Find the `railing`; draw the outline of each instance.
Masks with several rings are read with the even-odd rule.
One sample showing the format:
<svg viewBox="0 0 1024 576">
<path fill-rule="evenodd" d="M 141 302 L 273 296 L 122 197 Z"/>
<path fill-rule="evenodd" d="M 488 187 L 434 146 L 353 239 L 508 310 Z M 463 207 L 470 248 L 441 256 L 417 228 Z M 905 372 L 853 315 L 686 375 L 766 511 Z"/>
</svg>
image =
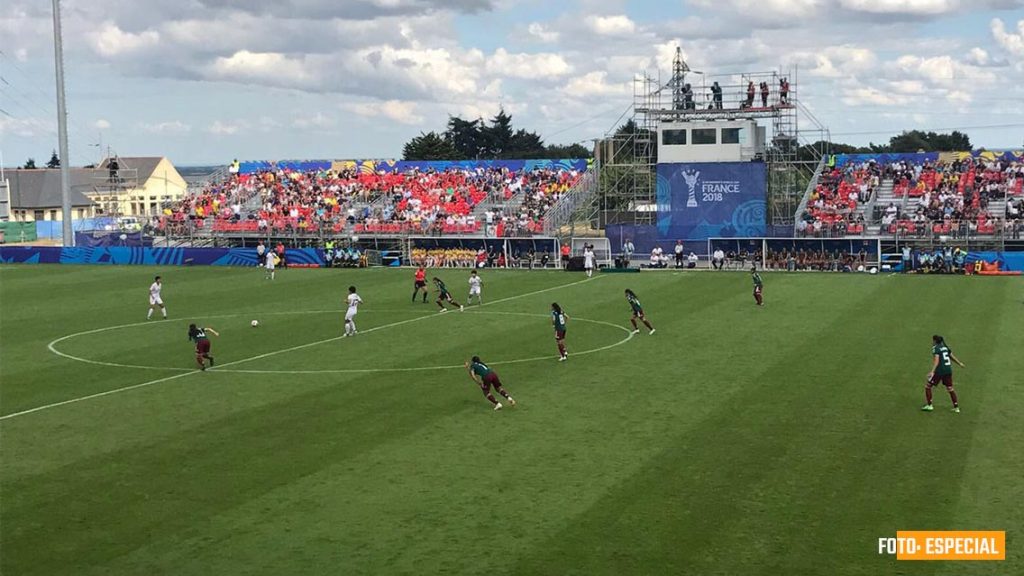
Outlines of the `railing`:
<svg viewBox="0 0 1024 576">
<path fill-rule="evenodd" d="M 817 186 L 821 174 L 825 166 L 826 161 L 826 157 L 823 155 L 818 164 L 812 177 L 809 182 L 802 199 L 794 215 L 794 222 L 798 221 L 802 216 L 805 211 L 811 195 Z"/>
<path fill-rule="evenodd" d="M 591 168 L 585 172 L 576 183 L 547 210 L 544 217 L 544 234 L 555 235 L 564 226 L 572 222 L 579 209 L 591 202 L 596 194 L 597 190 L 597 177 Z"/>
</svg>

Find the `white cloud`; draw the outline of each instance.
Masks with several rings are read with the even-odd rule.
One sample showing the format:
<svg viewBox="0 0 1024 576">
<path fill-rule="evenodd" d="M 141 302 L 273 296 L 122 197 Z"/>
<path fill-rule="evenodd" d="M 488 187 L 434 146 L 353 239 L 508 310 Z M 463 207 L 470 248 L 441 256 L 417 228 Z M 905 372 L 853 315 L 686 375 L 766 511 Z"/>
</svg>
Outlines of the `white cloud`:
<svg viewBox="0 0 1024 576">
<path fill-rule="evenodd" d="M 332 116 L 326 115 L 319 111 L 314 114 L 305 116 L 300 116 L 293 118 L 290 124 L 293 127 L 303 129 L 310 129 L 327 130 L 337 126 L 337 119 Z"/>
<path fill-rule="evenodd" d="M 305 63 L 299 59 L 291 59 L 280 53 L 259 53 L 241 50 L 228 57 L 221 57 L 216 59 L 209 71 L 219 79 L 238 81 L 266 81 L 272 79 L 278 82 L 304 83 L 308 81 L 309 75 Z"/>
<path fill-rule="evenodd" d="M 37 137 L 43 135 L 55 135 L 56 131 L 49 122 L 36 118 L 14 118 L 0 114 L 0 136 L 5 135 L 11 135 L 26 138 Z"/>
<path fill-rule="evenodd" d="M 530 79 L 535 78 L 555 78 L 563 76 L 571 72 L 572 68 L 561 55 L 550 53 L 527 54 L 523 53 L 510 54 L 503 48 L 498 48 L 493 55 L 487 59 L 486 68 L 489 73 L 501 76 L 507 76 Z"/>
<path fill-rule="evenodd" d="M 146 132 L 154 134 L 184 134 L 191 131 L 191 126 L 178 120 L 168 121 L 156 123 L 142 123 L 139 125 L 140 129 Z"/>
<path fill-rule="evenodd" d="M 15 59 L 20 62 L 26 62 L 28 59 L 28 53 L 27 49 L 23 48 L 15 49 Z"/>
<path fill-rule="evenodd" d="M 1024 19 L 1017 21 L 1017 33 L 1007 32 L 1005 25 L 1000 18 L 995 18 L 991 21 L 990 26 L 993 37 L 1002 49 L 1009 53 L 1024 59 Z"/>
<path fill-rule="evenodd" d="M 583 98 L 597 96 L 621 96 L 629 93 L 629 86 L 628 82 L 611 83 L 607 82 L 607 71 L 594 71 L 571 79 L 560 90 L 565 94 L 575 98 Z"/>
<path fill-rule="evenodd" d="M 344 107 L 361 116 L 368 117 L 382 117 L 405 124 L 415 125 L 423 122 L 424 118 L 416 113 L 418 106 L 415 102 L 394 100 L 389 100 L 384 102 L 362 103 L 347 105 Z"/>
<path fill-rule="evenodd" d="M 160 34 L 154 30 L 147 30 L 137 34 L 123 31 L 111 21 L 107 21 L 91 35 L 91 46 L 99 54 L 106 57 L 114 57 L 131 53 L 155 46 L 160 42 Z"/>
<path fill-rule="evenodd" d="M 885 65 L 888 76 L 895 79 L 918 79 L 931 86 L 949 89 L 956 89 L 969 86 L 973 89 L 993 84 L 997 80 L 997 76 L 992 71 L 960 62 L 948 55 L 925 57 L 913 55 L 905 55 Z"/>
<path fill-rule="evenodd" d="M 691 0 L 691 4 L 704 8 L 715 9 L 745 18 L 768 21 L 785 19 L 790 20 L 797 17 L 804 18 L 814 16 L 820 8 L 827 4 L 828 0 Z"/>
<path fill-rule="evenodd" d="M 607 36 L 618 36 L 631 34 L 635 32 L 637 28 L 635 22 L 625 15 L 614 15 L 612 16 L 589 16 L 585 19 L 585 23 L 591 31 L 597 34 Z"/>
<path fill-rule="evenodd" d="M 840 0 L 839 4 L 844 8 L 849 10 L 880 14 L 936 15 L 943 14 L 958 9 L 960 5 L 960 0 Z"/>
<path fill-rule="evenodd" d="M 788 59 L 794 63 L 799 64 L 803 67 L 810 67 L 809 74 L 820 77 L 829 78 L 838 78 L 855 76 L 874 67 L 878 59 L 872 50 L 849 45 L 831 46 L 822 50 L 798 52 L 793 53 Z"/>
<path fill-rule="evenodd" d="M 882 106 L 894 106 L 906 104 L 913 100 L 910 96 L 881 90 L 872 86 L 858 86 L 845 90 L 841 99 L 843 103 L 849 106 L 875 105 Z"/>
<path fill-rule="evenodd" d="M 233 135 L 239 132 L 240 128 L 239 124 L 226 123 L 219 120 L 217 120 L 206 129 L 208 133 L 219 136 Z"/>
<path fill-rule="evenodd" d="M 111 123 L 108 120 L 100 118 L 102 119 L 97 119 L 94 123 L 94 127 L 99 130 L 106 130 L 111 127 Z"/>
<path fill-rule="evenodd" d="M 529 24 L 527 31 L 530 36 L 542 42 L 549 43 L 553 43 L 558 41 L 560 37 L 559 32 L 550 30 L 547 26 L 538 22 L 534 22 Z"/>
</svg>

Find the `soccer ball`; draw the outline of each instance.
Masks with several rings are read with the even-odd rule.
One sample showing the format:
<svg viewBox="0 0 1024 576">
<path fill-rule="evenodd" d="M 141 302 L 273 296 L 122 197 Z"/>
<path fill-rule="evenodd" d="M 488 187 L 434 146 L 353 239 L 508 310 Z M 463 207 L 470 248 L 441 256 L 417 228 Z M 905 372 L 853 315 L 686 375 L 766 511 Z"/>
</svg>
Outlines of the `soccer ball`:
<svg viewBox="0 0 1024 576">
<path fill-rule="evenodd" d="M 870 274 L 876 274 L 878 273 L 878 269 L 875 267 L 873 267 L 869 269 Z"/>
<path fill-rule="evenodd" d="M 259 321 L 257 320 L 252 320 L 251 322 L 251 326 L 254 328 L 258 327 L 259 325 Z"/>
</svg>

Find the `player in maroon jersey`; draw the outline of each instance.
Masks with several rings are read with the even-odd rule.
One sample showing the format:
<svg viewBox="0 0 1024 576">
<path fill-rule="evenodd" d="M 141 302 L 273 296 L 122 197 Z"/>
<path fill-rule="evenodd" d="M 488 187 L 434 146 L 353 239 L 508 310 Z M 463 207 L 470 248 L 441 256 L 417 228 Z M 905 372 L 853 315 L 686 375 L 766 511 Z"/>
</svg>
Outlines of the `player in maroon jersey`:
<svg viewBox="0 0 1024 576">
<path fill-rule="evenodd" d="M 194 323 L 189 325 L 189 340 L 195 343 L 196 361 L 202 371 L 207 369 L 204 360 L 210 360 L 210 367 L 214 366 L 214 358 L 210 353 L 211 347 L 211 343 L 208 337 L 207 333 L 219 336 L 219 333 L 210 327 L 200 328 Z"/>
<path fill-rule="evenodd" d="M 480 360 L 479 356 L 473 356 L 470 362 L 466 362 L 465 365 L 471 377 L 480 387 L 485 396 L 492 404 L 495 410 L 501 410 L 502 404 L 496 400 L 491 392 L 491 387 L 508 401 L 510 406 L 515 406 L 516 402 L 504 388 L 496 372 Z"/>
</svg>

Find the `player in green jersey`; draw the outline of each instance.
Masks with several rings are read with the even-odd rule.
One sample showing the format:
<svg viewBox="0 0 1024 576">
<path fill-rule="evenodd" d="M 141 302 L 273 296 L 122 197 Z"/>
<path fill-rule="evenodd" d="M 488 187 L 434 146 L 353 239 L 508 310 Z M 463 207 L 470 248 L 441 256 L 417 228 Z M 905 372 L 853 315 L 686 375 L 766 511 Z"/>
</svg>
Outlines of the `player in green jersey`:
<svg viewBox="0 0 1024 576">
<path fill-rule="evenodd" d="M 631 307 L 632 311 L 631 321 L 633 328 L 633 334 L 639 333 L 637 322 L 638 318 L 648 328 L 649 334 L 653 334 L 655 330 L 651 324 L 646 318 L 644 311 L 638 298 L 632 290 L 627 288 L 625 291 L 625 296 Z"/>
<path fill-rule="evenodd" d="M 517 403 L 504 388 L 496 372 L 480 360 L 479 356 L 473 356 L 470 362 L 466 362 L 465 365 L 471 377 L 480 387 L 485 396 L 493 405 L 495 411 L 502 409 L 502 404 L 496 400 L 491 391 L 492 388 L 508 401 L 510 406 L 514 407 Z"/>
<path fill-rule="evenodd" d="M 954 362 L 961 367 L 966 367 L 952 352 L 946 344 L 943 337 L 939 335 L 933 335 L 932 339 L 933 343 L 932 351 L 933 361 L 932 369 L 929 373 L 925 387 L 926 405 L 922 407 L 922 411 L 932 411 L 932 387 L 937 386 L 940 382 L 946 387 L 953 404 L 953 412 L 960 413 L 958 397 L 953 385 L 952 366 Z"/>
<path fill-rule="evenodd" d="M 757 271 L 756 266 L 751 267 L 751 275 L 754 287 L 753 295 L 758 306 L 763 306 L 763 298 L 762 294 L 763 288 L 763 282 L 760 275 Z"/>
<path fill-rule="evenodd" d="M 568 357 L 564 341 L 566 333 L 566 324 L 568 317 L 563 311 L 559 304 L 551 303 L 552 317 L 552 324 L 554 328 L 556 340 L 560 356 L 558 361 L 565 361 Z"/>
<path fill-rule="evenodd" d="M 460 311 L 465 310 L 463 306 L 455 301 L 454 301 L 445 284 L 437 277 L 433 277 L 432 279 L 438 291 L 438 297 L 436 301 L 440 309 L 440 312 L 446 312 L 447 310 L 444 305 L 445 302 L 457 307 Z"/>
</svg>

